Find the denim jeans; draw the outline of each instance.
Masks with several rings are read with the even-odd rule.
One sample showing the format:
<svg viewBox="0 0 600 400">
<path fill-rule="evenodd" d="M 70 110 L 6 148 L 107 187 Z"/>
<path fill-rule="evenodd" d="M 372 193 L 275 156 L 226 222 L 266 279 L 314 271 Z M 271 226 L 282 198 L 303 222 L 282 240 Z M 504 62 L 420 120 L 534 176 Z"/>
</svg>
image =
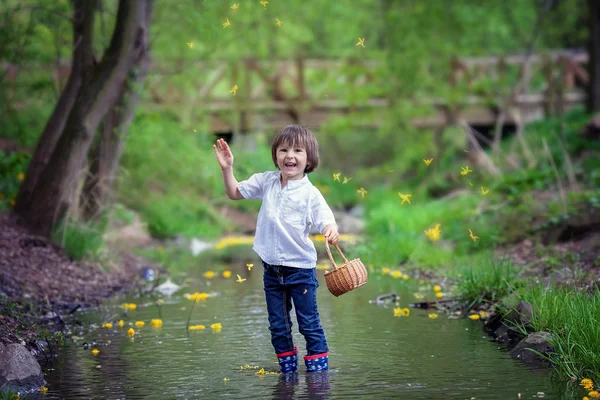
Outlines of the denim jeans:
<svg viewBox="0 0 600 400">
<path fill-rule="evenodd" d="M 307 352 L 309 356 L 329 352 L 324 332 L 320 322 L 316 298 L 316 290 L 319 285 L 316 276 L 316 269 L 306 269 L 291 267 L 270 265 L 263 261 L 264 273 L 264 285 L 271 336 L 271 341 L 276 354 L 293 351 L 294 347 L 292 335 L 292 322 L 290 316 L 290 312 L 292 308 L 292 301 L 296 313 L 299 330 L 306 340 Z"/>
</svg>

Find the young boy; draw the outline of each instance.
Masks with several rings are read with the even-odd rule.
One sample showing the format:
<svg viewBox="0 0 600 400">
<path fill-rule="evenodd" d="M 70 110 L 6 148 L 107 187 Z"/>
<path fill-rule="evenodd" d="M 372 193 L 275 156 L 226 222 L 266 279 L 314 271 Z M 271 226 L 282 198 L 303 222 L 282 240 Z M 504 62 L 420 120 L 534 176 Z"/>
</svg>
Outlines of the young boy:
<svg viewBox="0 0 600 400">
<path fill-rule="evenodd" d="M 313 242 L 308 238 L 313 224 L 332 245 L 339 241 L 338 228 L 333 214 L 319 190 L 310 183 L 308 176 L 319 164 L 318 142 L 310 130 L 298 125 L 289 125 L 278 133 L 272 142 L 272 158 L 277 170 L 252 175 L 249 179 L 238 183 L 232 172 L 233 155 L 227 143 L 220 138 L 213 147 L 222 172 L 227 195 L 231 200 L 251 199 L 262 200 L 257 223 L 253 249 L 260 256 L 264 269 L 264 284 L 272 344 L 277 355 L 282 373 L 297 371 L 298 351 L 293 343 L 290 313 L 293 303 L 296 313 L 299 330 L 306 340 L 307 354 L 304 359 L 308 373 L 328 369 L 328 348 L 324 332 L 320 322 L 316 298 L 318 283 L 316 275 L 317 254 Z"/>
</svg>

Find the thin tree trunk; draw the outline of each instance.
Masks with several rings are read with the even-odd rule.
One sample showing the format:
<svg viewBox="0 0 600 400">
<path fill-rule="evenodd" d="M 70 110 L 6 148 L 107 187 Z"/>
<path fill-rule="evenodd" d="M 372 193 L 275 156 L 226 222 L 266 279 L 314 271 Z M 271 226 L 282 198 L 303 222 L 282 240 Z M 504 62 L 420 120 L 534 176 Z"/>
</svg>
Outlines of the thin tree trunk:
<svg viewBox="0 0 600 400">
<path fill-rule="evenodd" d="M 147 47 L 145 22 L 147 7 L 151 7 L 151 0 L 120 0 L 115 27 L 110 45 L 99 64 L 83 70 L 83 80 L 74 105 L 67 120 L 64 131 L 59 140 L 46 168 L 41 173 L 38 182 L 28 201 L 22 203 L 17 210 L 32 228 L 42 235 L 49 236 L 55 223 L 61 221 L 73 201 L 73 193 L 78 181 L 96 130 L 100 122 L 117 101 L 120 89 L 124 84 L 130 69 L 141 51 Z"/>
<path fill-rule="evenodd" d="M 149 51 L 143 50 L 130 72 L 129 78 L 122 90 L 116 105 L 107 114 L 103 122 L 100 138 L 95 144 L 88 158 L 91 163 L 83 189 L 81 200 L 84 219 L 88 220 L 98 218 L 106 205 L 112 201 L 111 194 L 125 141 L 129 131 L 129 127 L 134 118 L 140 99 L 141 88 L 147 76 L 151 62 Z M 148 7 L 146 19 L 146 28 L 150 25 L 152 7 Z M 146 35 L 149 29 L 145 29 Z"/>
<path fill-rule="evenodd" d="M 589 60 L 588 65 L 590 80 L 588 87 L 588 92 L 587 111 L 591 113 L 600 111 L 600 5 L 597 0 L 588 0 L 589 10 L 589 29 L 590 35 L 588 45 Z"/>
<path fill-rule="evenodd" d="M 20 187 L 16 206 L 17 213 L 24 204 L 28 203 L 40 176 L 41 172 L 45 169 L 61 135 L 76 98 L 82 82 L 82 70 L 93 64 L 93 52 L 92 47 L 93 31 L 94 3 L 89 1 L 76 1 L 75 6 L 73 26 L 74 36 L 71 71 L 65 87 L 60 96 L 53 113 L 47 123 L 39 141 L 31 161 L 25 178 Z"/>
</svg>

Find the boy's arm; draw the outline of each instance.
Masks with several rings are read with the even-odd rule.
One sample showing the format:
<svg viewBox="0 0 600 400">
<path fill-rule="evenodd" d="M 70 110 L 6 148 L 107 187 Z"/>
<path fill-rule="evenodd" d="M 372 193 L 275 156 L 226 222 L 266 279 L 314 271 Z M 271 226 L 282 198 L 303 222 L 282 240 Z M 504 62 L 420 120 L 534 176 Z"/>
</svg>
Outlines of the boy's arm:
<svg viewBox="0 0 600 400">
<path fill-rule="evenodd" d="M 223 179 L 225 187 L 226 192 L 228 197 L 233 200 L 240 200 L 244 199 L 244 198 L 239 190 L 238 183 L 234 176 L 231 168 L 227 168 L 222 170 Z"/>
</svg>

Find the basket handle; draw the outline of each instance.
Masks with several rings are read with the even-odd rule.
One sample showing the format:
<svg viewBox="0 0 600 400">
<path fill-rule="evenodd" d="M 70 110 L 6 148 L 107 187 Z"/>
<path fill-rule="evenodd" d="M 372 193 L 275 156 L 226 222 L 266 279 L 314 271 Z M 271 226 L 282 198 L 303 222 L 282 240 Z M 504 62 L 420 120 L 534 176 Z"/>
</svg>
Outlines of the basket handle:
<svg viewBox="0 0 600 400">
<path fill-rule="evenodd" d="M 325 245 L 327 253 L 332 264 L 336 270 L 339 268 L 336 264 L 334 260 L 330 249 L 329 246 L 327 238 L 325 240 Z M 344 261 L 344 264 L 347 264 L 349 262 L 346 258 L 336 243 L 335 245 L 334 245 L 336 249 L 341 256 Z"/>
</svg>

